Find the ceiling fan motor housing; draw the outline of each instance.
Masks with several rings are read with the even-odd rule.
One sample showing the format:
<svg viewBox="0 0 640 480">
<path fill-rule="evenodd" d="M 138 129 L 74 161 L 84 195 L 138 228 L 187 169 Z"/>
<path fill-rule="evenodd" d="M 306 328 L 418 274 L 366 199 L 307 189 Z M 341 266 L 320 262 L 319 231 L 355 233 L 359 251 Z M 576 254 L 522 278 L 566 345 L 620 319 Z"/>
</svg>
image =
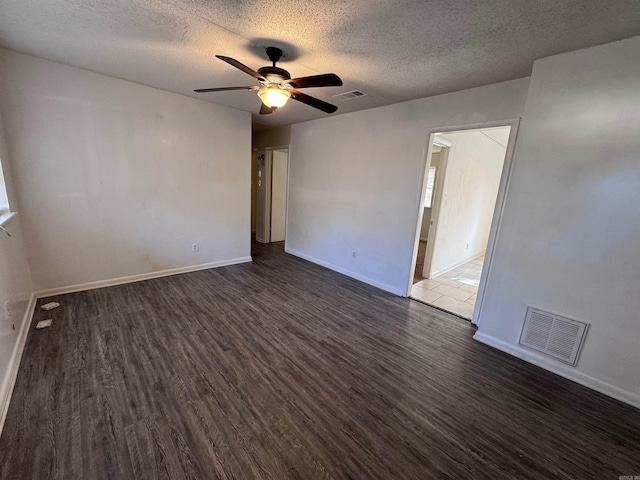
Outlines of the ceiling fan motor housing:
<svg viewBox="0 0 640 480">
<path fill-rule="evenodd" d="M 289 72 L 281 68 L 273 66 L 266 66 L 258 69 L 258 73 L 268 80 L 272 83 L 279 83 L 283 81 L 291 78 Z"/>
<path fill-rule="evenodd" d="M 269 59 L 273 62 L 273 63 L 275 67 L 275 63 L 279 61 L 283 54 L 282 50 L 276 47 L 266 47 L 266 52 Z"/>
</svg>

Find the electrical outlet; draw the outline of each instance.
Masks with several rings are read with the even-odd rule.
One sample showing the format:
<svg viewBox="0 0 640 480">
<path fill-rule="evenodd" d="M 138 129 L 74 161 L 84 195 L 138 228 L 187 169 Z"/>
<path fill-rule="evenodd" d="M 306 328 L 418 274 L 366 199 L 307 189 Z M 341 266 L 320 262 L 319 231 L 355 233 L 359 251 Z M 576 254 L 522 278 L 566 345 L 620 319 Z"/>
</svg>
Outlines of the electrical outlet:
<svg viewBox="0 0 640 480">
<path fill-rule="evenodd" d="M 198 252 L 198 243 L 192 243 L 192 252 Z"/>
<path fill-rule="evenodd" d="M 354 250 L 352 253 L 352 258 L 356 258 L 356 253 Z"/>
</svg>

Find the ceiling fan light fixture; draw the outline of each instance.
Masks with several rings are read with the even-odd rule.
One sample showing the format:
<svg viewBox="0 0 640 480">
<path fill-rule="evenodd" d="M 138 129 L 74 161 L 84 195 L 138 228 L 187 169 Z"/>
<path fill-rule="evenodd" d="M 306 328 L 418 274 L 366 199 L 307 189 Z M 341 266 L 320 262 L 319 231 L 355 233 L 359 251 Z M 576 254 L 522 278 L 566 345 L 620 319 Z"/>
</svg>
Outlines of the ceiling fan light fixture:
<svg viewBox="0 0 640 480">
<path fill-rule="evenodd" d="M 268 87 L 264 87 L 258 90 L 258 95 L 263 103 L 268 107 L 273 108 L 279 108 L 283 107 L 291 96 L 291 93 L 276 86 L 272 86 Z"/>
<path fill-rule="evenodd" d="M 336 75 L 331 73 L 292 78 L 288 71 L 275 65 L 282 55 L 282 51 L 275 47 L 268 47 L 265 51 L 274 65 L 261 67 L 256 71 L 232 58 L 216 54 L 217 58 L 258 80 L 260 86 L 219 87 L 198 89 L 193 91 L 200 93 L 242 90 L 251 90 L 256 91 L 262 103 L 259 114 L 263 115 L 272 113 L 286 104 L 289 98 L 329 114 L 336 112 L 338 107 L 320 99 L 303 93 L 300 89 L 310 88 L 342 86 L 344 82 Z"/>
</svg>

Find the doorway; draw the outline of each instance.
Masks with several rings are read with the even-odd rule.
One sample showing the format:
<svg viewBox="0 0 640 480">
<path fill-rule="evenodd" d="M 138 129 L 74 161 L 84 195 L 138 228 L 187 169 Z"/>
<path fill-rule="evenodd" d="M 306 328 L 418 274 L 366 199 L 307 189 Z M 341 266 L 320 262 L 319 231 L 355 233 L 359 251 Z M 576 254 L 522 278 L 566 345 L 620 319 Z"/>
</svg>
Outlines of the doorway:
<svg viewBox="0 0 640 480">
<path fill-rule="evenodd" d="M 256 178 L 255 237 L 256 241 L 262 243 L 271 243 L 284 242 L 286 237 L 287 194 L 289 159 L 289 150 L 287 145 L 280 147 L 269 147 L 262 151 L 257 152 L 256 169 Z"/>
<path fill-rule="evenodd" d="M 489 267 L 508 176 L 513 142 L 517 125 L 516 121 L 501 125 L 472 126 L 433 132 L 430 136 L 423 182 L 423 194 L 419 208 L 414 265 L 408 295 L 412 298 L 470 320 L 477 318 Z"/>
</svg>

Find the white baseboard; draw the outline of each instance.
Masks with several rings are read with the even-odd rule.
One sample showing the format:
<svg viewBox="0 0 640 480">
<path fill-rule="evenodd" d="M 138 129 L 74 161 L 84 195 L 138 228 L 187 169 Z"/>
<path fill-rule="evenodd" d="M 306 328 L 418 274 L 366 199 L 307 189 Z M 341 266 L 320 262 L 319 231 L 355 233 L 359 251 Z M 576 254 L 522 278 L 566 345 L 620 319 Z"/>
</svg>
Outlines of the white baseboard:
<svg viewBox="0 0 640 480">
<path fill-rule="evenodd" d="M 7 369 L 6 375 L 0 389 L 0 434 L 3 428 L 17 376 L 18 371 L 30 326 L 33 316 L 37 300 L 36 294 L 32 294 L 29 300 L 27 307 L 23 316 L 22 323 L 14 347 Z"/>
<path fill-rule="evenodd" d="M 560 364 L 525 348 L 514 345 L 477 331 L 473 338 L 478 341 L 514 356 L 537 366 L 594 390 L 637 408 L 640 408 L 640 395 L 625 390 L 585 374 L 568 365 Z"/>
<path fill-rule="evenodd" d="M 481 257 L 485 255 L 486 251 L 483 251 L 483 252 L 472 257 L 470 257 L 455 264 L 451 266 L 445 268 L 439 271 L 432 274 L 431 277 L 432 278 L 442 275 L 463 265 L 469 262 Z"/>
<path fill-rule="evenodd" d="M 349 270 L 319 259 L 313 257 L 298 251 L 286 247 L 286 242 L 285 245 L 285 252 L 311 262 L 335 271 L 342 274 L 363 282 L 381 289 L 399 296 L 406 297 L 406 291 L 371 279 Z"/>
<path fill-rule="evenodd" d="M 57 295 L 82 291 L 136 282 L 151 279 L 219 267 L 233 265 L 252 261 L 251 256 L 238 258 L 196 265 L 158 271 L 128 276 L 105 280 L 41 290 L 35 292 L 36 298 L 42 298 Z"/>
</svg>

